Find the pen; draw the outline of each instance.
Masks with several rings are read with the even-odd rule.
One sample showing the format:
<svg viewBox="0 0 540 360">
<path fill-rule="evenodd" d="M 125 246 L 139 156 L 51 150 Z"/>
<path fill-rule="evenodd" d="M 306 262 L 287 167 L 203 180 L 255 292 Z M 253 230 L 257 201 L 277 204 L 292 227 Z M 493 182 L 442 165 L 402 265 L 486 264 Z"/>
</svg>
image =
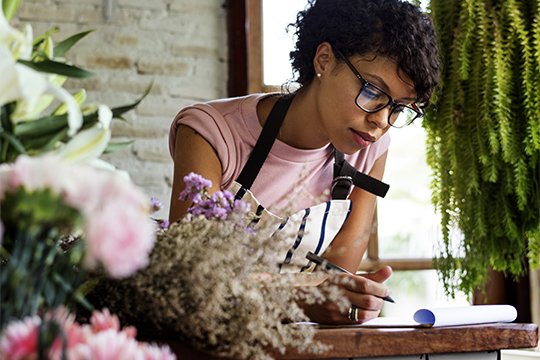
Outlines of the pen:
<svg viewBox="0 0 540 360">
<path fill-rule="evenodd" d="M 336 265 L 317 255 L 309 251 L 306 255 L 306 258 L 311 261 L 320 266 L 328 270 L 335 270 L 346 273 L 351 275 L 355 275 L 350 272 Z M 387 296 L 382 298 L 383 300 L 388 302 L 395 303 L 395 301 L 389 296 Z"/>
</svg>

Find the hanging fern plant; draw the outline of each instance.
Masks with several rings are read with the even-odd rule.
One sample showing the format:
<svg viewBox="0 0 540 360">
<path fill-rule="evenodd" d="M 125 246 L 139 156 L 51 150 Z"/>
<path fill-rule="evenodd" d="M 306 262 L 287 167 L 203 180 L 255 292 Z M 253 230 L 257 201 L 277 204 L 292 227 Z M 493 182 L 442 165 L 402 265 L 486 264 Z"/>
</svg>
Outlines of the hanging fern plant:
<svg viewBox="0 0 540 360">
<path fill-rule="evenodd" d="M 440 47 L 444 65 L 440 88 L 435 100 L 435 105 L 428 113 L 423 124 L 428 134 L 428 161 L 434 172 L 432 187 L 434 204 L 442 216 L 442 237 L 439 252 L 435 261 L 447 293 L 452 296 L 459 290 L 469 293 L 487 281 L 487 272 L 490 267 L 516 277 L 526 273 L 530 264 L 537 267 L 540 260 L 540 7 L 540 0 L 431 0 L 430 11 L 439 32 Z"/>
</svg>

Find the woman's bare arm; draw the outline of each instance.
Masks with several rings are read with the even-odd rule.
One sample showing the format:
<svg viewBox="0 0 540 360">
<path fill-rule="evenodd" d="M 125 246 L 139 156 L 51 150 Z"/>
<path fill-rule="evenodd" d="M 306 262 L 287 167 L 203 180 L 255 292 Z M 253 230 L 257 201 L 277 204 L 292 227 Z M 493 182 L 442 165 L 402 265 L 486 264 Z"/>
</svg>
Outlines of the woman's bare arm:
<svg viewBox="0 0 540 360">
<path fill-rule="evenodd" d="M 355 187 L 349 197 L 353 202 L 351 214 L 331 244 L 329 251 L 322 256 L 327 260 L 353 273 L 357 271 L 367 246 L 370 235 L 376 199 L 376 196 L 362 189 Z M 380 180 L 383 176 L 387 153 L 386 151 L 383 155 L 376 160 L 369 175 Z"/>
<path fill-rule="evenodd" d="M 191 172 L 194 172 L 213 182 L 211 187 L 208 192 L 213 193 L 220 190 L 220 186 L 222 177 L 222 166 L 217 154 L 213 147 L 198 133 L 190 127 L 183 125 L 179 125 L 176 137 L 174 160 L 174 176 L 169 217 L 169 221 L 173 222 L 178 220 L 185 215 L 188 209 L 193 204 L 189 201 L 181 201 L 178 199 L 181 192 L 185 187 L 183 178 Z"/>
</svg>

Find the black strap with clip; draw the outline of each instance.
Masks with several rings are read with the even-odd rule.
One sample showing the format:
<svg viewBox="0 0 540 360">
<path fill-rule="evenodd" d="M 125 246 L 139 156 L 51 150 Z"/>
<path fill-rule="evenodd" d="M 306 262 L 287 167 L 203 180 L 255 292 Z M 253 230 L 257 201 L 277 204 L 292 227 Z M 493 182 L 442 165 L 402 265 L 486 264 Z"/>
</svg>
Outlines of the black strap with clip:
<svg viewBox="0 0 540 360">
<path fill-rule="evenodd" d="M 354 185 L 380 197 L 385 197 L 389 189 L 389 185 L 379 180 L 359 171 L 345 160 L 344 154 L 336 149 L 335 150 L 334 177 L 332 185 L 332 199 L 346 199 L 351 191 L 351 186 Z"/>
</svg>

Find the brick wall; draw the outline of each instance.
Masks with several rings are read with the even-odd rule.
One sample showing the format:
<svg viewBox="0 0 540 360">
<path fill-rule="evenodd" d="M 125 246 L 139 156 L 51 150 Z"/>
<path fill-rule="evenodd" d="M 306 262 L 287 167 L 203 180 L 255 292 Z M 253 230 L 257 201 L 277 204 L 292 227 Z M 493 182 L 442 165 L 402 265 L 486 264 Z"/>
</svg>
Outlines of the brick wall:
<svg viewBox="0 0 540 360">
<path fill-rule="evenodd" d="M 183 107 L 199 101 L 205 101 L 226 96 L 227 67 L 226 30 L 226 12 L 223 5 L 225 0 L 113 0 L 112 21 L 106 22 L 104 15 L 105 0 L 23 0 L 12 23 L 15 27 L 28 22 L 33 26 L 35 37 L 55 26 L 60 30 L 52 36 L 55 43 L 81 31 L 92 29 L 97 30 L 85 38 L 68 53 L 69 60 L 96 73 L 95 77 L 83 80 L 69 80 L 64 87 L 73 92 L 84 87 L 88 93 L 88 102 L 96 101 L 112 106 L 127 104 L 138 98 L 153 79 L 154 85 L 151 92 L 136 110 L 127 114 L 129 125 L 115 119 L 112 126 L 113 141 L 118 142 L 137 139 L 135 143 L 122 151 L 102 156 L 105 160 L 129 172 L 134 182 L 143 188 L 148 195 L 157 197 L 167 206 L 155 216 L 167 219 L 172 181 L 172 161 L 168 151 L 168 131 L 172 118 Z"/>
</svg>

